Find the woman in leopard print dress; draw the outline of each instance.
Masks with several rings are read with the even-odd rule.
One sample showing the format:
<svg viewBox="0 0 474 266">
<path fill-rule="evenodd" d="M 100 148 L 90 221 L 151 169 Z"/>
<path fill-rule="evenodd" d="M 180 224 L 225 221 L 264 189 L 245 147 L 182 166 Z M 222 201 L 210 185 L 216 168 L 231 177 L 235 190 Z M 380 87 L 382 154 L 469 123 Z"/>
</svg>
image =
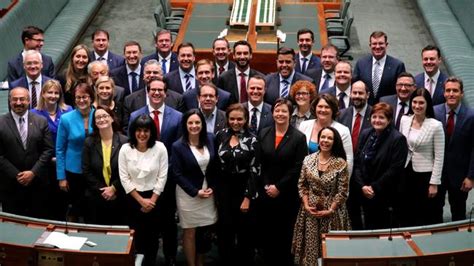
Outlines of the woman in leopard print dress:
<svg viewBox="0 0 474 266">
<path fill-rule="evenodd" d="M 337 130 L 331 127 L 326 127 L 319 132 L 318 139 L 320 146 L 320 150 L 306 157 L 303 164 L 298 184 L 298 188 L 302 203 L 297 218 L 294 230 L 292 251 L 295 256 L 295 262 L 300 265 L 317 265 L 317 259 L 322 256 L 321 245 L 321 235 L 331 230 L 350 230 L 350 222 L 345 203 L 348 193 L 348 171 L 346 157 L 341 138 Z"/>
</svg>

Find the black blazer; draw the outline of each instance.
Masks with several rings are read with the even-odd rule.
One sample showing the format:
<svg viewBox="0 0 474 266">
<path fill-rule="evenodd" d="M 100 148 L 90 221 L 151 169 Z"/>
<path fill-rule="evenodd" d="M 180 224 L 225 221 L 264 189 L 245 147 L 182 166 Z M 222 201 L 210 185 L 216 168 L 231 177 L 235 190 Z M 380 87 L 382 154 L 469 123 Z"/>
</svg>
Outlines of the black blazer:
<svg viewBox="0 0 474 266">
<path fill-rule="evenodd" d="M 108 53 L 107 64 L 109 68 L 109 72 L 125 64 L 125 58 L 120 55 L 114 53 L 109 50 Z M 94 51 L 91 51 L 90 56 L 91 62 L 96 61 Z"/>
<path fill-rule="evenodd" d="M 82 155 L 83 157 L 82 161 L 83 163 L 82 167 L 83 173 L 87 183 L 87 191 L 93 195 L 99 195 L 102 193 L 99 189 L 107 186 L 105 183 L 103 176 L 103 156 L 100 136 L 88 136 L 85 141 Z M 112 149 L 110 161 L 112 172 L 109 184 L 114 186 L 118 193 L 123 195 L 124 191 L 120 179 L 118 168 L 118 158 L 120 149 L 123 144 L 127 143 L 127 137 L 118 133 L 114 133 L 112 143 Z"/>
<path fill-rule="evenodd" d="M 313 68 L 311 69 L 307 69 L 307 70 L 304 75 L 305 75 L 313 79 L 313 81 L 316 87 L 316 90 L 319 94 L 320 80 L 321 82 L 322 72 L 323 72 L 322 68 Z"/>
<path fill-rule="evenodd" d="M 230 93 L 231 93 L 230 100 L 230 104 L 240 102 L 239 94 L 236 75 L 236 68 L 234 68 L 224 72 L 219 78 L 218 80 L 217 87 L 221 88 L 226 91 Z M 262 75 L 263 77 L 263 74 L 253 69 L 250 69 L 249 75 L 249 79 L 250 78 L 256 75 Z"/>
<path fill-rule="evenodd" d="M 199 107 L 198 98 L 198 90 L 199 89 L 195 88 L 190 90 L 183 93 L 182 96 L 184 104 L 184 110 L 188 110 Z M 217 107 L 221 110 L 225 111 L 230 104 L 230 93 L 226 91 L 219 88 L 218 89 L 218 98 Z"/>
<path fill-rule="evenodd" d="M 218 73 L 219 71 L 219 67 L 215 61 L 214 64 L 214 75 L 215 73 L 213 80 L 212 79 L 213 84 L 217 84 L 218 82 L 219 77 Z M 230 70 L 235 68 L 235 63 L 229 60 L 228 61 L 228 69 L 226 71 Z M 222 73 L 223 74 L 225 71 Z"/>
<path fill-rule="evenodd" d="M 263 103 L 262 111 L 260 115 L 260 121 L 258 125 L 257 132 L 258 133 L 264 128 L 269 127 L 274 125 L 274 122 L 271 109 L 272 108 L 269 104 L 265 103 Z M 252 110 L 248 110 L 248 102 L 244 103 L 243 104 L 244 108 L 246 108 L 248 112 L 249 116 L 249 122 L 250 122 L 252 115 Z"/>
<path fill-rule="evenodd" d="M 340 111 L 340 113 L 336 120 L 342 124 L 349 128 L 349 129 L 352 134 L 352 127 L 354 115 L 354 111 L 355 111 L 353 106 L 348 107 L 350 108 L 346 108 Z M 362 122 L 361 127 L 359 133 L 359 137 L 360 139 L 360 134 L 363 130 L 367 128 L 371 128 L 370 113 L 371 115 L 372 107 L 368 104 L 364 115 L 364 119 Z"/>
<path fill-rule="evenodd" d="M 166 87 L 168 91 L 171 90 L 176 92 L 180 94 L 183 94 L 184 92 L 183 88 L 183 84 L 182 84 L 179 72 L 179 69 L 178 69 L 168 73 L 164 76 L 164 82 L 166 83 Z M 195 83 L 193 88 L 197 88 L 199 87 L 199 83 L 195 75 L 194 77 Z"/>
<path fill-rule="evenodd" d="M 179 66 L 178 57 L 177 59 L 177 54 L 173 52 L 171 52 L 171 58 L 170 69 L 168 73 L 172 71 L 177 70 Z M 147 56 L 143 57 L 141 61 L 141 64 L 143 67 L 145 63 L 150 60 L 153 59 L 157 60 L 160 64 L 161 65 L 157 52 L 154 52 L 154 53 Z"/>
<path fill-rule="evenodd" d="M 280 82 L 281 84 L 280 76 L 278 72 L 277 72 L 269 74 L 265 77 L 266 83 L 266 91 L 264 97 L 264 101 L 272 106 L 276 99 L 280 98 Z M 291 86 L 296 82 L 300 80 L 305 80 L 314 83 L 313 79 L 302 74 L 298 72 L 295 72 L 289 88 L 289 92 L 290 92 Z M 287 98 L 291 99 L 291 97 L 289 93 Z"/>
<path fill-rule="evenodd" d="M 127 72 L 126 65 L 123 65 L 111 71 L 110 74 L 114 81 L 116 86 L 120 86 L 124 88 L 124 95 L 125 97 L 131 94 L 131 90 L 129 82 L 129 76 Z M 138 89 L 144 87 L 143 74 L 143 66 L 140 74 L 138 86 L 136 91 L 140 90 Z"/>
</svg>

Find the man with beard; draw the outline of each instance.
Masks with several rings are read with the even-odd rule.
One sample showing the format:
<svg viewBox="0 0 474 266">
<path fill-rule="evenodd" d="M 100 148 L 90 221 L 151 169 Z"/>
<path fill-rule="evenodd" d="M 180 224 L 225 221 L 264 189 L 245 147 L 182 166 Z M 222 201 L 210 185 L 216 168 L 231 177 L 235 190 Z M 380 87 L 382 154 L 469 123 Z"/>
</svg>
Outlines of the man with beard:
<svg viewBox="0 0 474 266">
<path fill-rule="evenodd" d="M 350 100 L 351 90 L 352 72 L 352 68 L 351 64 L 347 61 L 341 61 L 336 64 L 335 70 L 335 86 L 332 87 L 326 90 L 323 90 L 319 93 L 328 93 L 338 98 L 338 105 L 340 110 L 350 106 L 351 102 Z"/>
<path fill-rule="evenodd" d="M 92 35 L 92 39 L 94 51 L 92 51 L 90 55 L 91 61 L 101 61 L 105 62 L 108 66 L 110 70 L 112 70 L 125 64 L 125 60 L 122 56 L 112 53 L 109 49 L 109 33 L 102 29 L 97 29 Z"/>
<path fill-rule="evenodd" d="M 240 40 L 235 43 L 233 47 L 233 58 L 235 62 L 236 68 L 228 70 L 221 75 L 218 80 L 217 87 L 221 88 L 227 92 L 231 93 L 230 104 L 235 103 L 243 103 L 247 101 L 247 90 L 248 82 L 249 78 L 261 73 L 255 70 L 250 68 L 250 61 L 252 58 L 252 49 L 249 43 L 244 40 Z"/>
<path fill-rule="evenodd" d="M 299 73 L 294 70 L 295 64 L 294 57 L 295 59 L 295 51 L 291 48 L 286 47 L 282 47 L 278 50 L 276 63 L 278 72 L 268 74 L 265 78 L 266 83 L 266 87 L 265 102 L 271 105 L 280 97 L 285 98 L 290 98 L 290 94 L 289 94 L 291 86 L 298 80 L 306 80 L 312 82 L 314 81 L 311 78 Z"/>
<path fill-rule="evenodd" d="M 437 105 L 445 102 L 445 97 L 443 96 L 444 90 L 444 83 L 447 78 L 447 75 L 440 71 L 439 67 L 441 63 L 441 53 L 439 48 L 435 46 L 429 45 L 422 49 L 422 64 L 424 69 L 424 73 L 421 73 L 415 76 L 415 81 L 418 88 L 426 88 L 430 92 L 433 101 L 433 105 Z"/>
<path fill-rule="evenodd" d="M 212 80 L 214 79 L 214 65 L 210 60 L 206 59 L 202 59 L 196 63 L 196 73 L 197 79 L 199 83 L 199 88 L 195 88 L 184 93 L 183 97 L 185 111 L 193 108 L 198 108 L 199 96 L 199 89 L 203 86 L 208 84 L 212 84 Z M 217 107 L 221 110 L 225 110 L 229 105 L 230 97 L 230 93 L 219 88 L 217 88 L 217 94 L 218 98 Z"/>
<path fill-rule="evenodd" d="M 142 52 L 141 47 L 139 43 L 135 41 L 130 41 L 125 43 L 124 48 L 124 55 L 126 64 L 111 71 L 111 75 L 114 80 L 116 85 L 123 87 L 125 90 L 125 97 L 138 90 L 144 87 L 143 80 L 143 76 L 142 67 L 140 61 L 142 56 Z"/>
<path fill-rule="evenodd" d="M 178 69 L 179 64 L 178 63 L 178 59 L 176 53 L 172 52 L 172 48 L 173 44 L 171 32 L 165 29 L 161 29 L 156 35 L 155 42 L 156 52 L 144 57 L 141 62 L 141 65 L 143 65 L 148 61 L 154 59 L 158 61 L 161 67 L 163 75 L 175 70 Z"/>
<path fill-rule="evenodd" d="M 218 38 L 214 40 L 213 45 L 214 67 L 215 72 L 214 73 L 213 83 L 217 85 L 218 79 L 222 73 L 230 69 L 234 69 L 235 68 L 235 64 L 229 60 L 229 56 L 231 52 L 228 40 L 224 38 Z"/>
<path fill-rule="evenodd" d="M 338 51 L 337 47 L 331 44 L 326 44 L 321 50 L 321 68 L 317 68 L 308 69 L 304 74 L 309 77 L 310 77 L 314 80 L 317 90 L 318 88 L 318 93 L 323 90 L 327 90 L 329 88 L 334 86 L 335 80 L 335 72 L 334 74 L 335 67 L 338 62 Z"/>
<path fill-rule="evenodd" d="M 321 61 L 317 56 L 312 53 L 312 49 L 314 42 L 314 33 L 310 29 L 304 28 L 297 31 L 297 41 L 299 48 L 299 53 L 295 54 L 296 69 L 295 67 L 296 72 L 300 73 L 305 74 L 307 70 L 312 69 L 317 69 L 321 67 Z"/>
<path fill-rule="evenodd" d="M 178 69 L 173 71 L 169 73 L 164 76 L 164 81 L 169 89 L 177 92 L 181 94 L 185 92 L 198 87 L 198 82 L 196 76 L 194 65 L 195 59 L 195 53 L 193 43 L 181 43 L 178 47 L 178 57 L 179 65 Z"/>
<path fill-rule="evenodd" d="M 43 218 L 47 218 L 46 216 L 49 205 L 47 202 L 48 192 L 48 165 L 53 154 L 53 147 L 51 135 L 48 127 L 48 123 L 45 118 L 36 115 L 28 111 L 30 105 L 29 94 L 27 88 L 17 87 L 11 90 L 9 96 L 9 104 L 11 111 L 0 117 L 0 162 L 0 195 L 3 206 L 3 211 L 15 214 Z"/>
<path fill-rule="evenodd" d="M 362 81 L 358 81 L 352 84 L 351 97 L 352 106 L 341 111 L 337 121 L 349 128 L 351 132 L 354 155 L 357 153 L 360 133 L 363 130 L 371 127 L 370 116 L 372 110 L 371 106 L 366 103 L 369 97 L 369 92 L 367 86 Z M 347 201 L 347 207 L 351 221 L 352 228 L 356 230 L 362 230 L 361 207 L 361 192 L 354 180 L 354 178 L 350 178 L 350 190 L 349 197 Z"/>
</svg>

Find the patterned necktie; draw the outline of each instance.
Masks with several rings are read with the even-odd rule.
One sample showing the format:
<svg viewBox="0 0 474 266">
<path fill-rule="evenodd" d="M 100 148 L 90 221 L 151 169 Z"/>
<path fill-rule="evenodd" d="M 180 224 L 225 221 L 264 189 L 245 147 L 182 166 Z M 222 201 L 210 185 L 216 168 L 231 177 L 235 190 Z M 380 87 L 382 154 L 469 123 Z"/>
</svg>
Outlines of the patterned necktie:
<svg viewBox="0 0 474 266">
<path fill-rule="evenodd" d="M 36 84 L 38 84 L 38 82 L 34 81 L 32 81 L 31 84 L 31 109 L 35 108 L 37 105 L 37 97 L 36 88 Z"/>
<path fill-rule="evenodd" d="M 376 61 L 373 68 L 372 81 L 374 97 L 377 97 L 377 95 L 379 88 L 381 77 L 381 68 L 380 61 Z"/>
<path fill-rule="evenodd" d="M 454 119 L 455 114 L 454 110 L 450 110 L 446 126 L 446 130 L 448 138 L 449 139 L 450 139 L 454 131 L 455 124 Z"/>
<path fill-rule="evenodd" d="M 160 111 L 158 110 L 154 110 L 153 113 L 153 117 L 154 115 L 153 119 L 156 127 L 157 133 L 157 140 L 160 140 L 160 122 L 159 117 Z"/>
<path fill-rule="evenodd" d="M 255 136 L 257 133 L 257 113 L 258 109 L 255 107 L 253 108 L 252 109 L 252 113 L 250 126 L 250 130 Z"/>
<path fill-rule="evenodd" d="M 356 147 L 357 147 L 360 130 L 361 124 L 361 116 L 359 112 L 358 114 L 357 112 L 356 117 L 353 127 L 351 137 L 352 137 L 353 151 L 355 155 Z"/>
<path fill-rule="evenodd" d="M 190 74 L 185 74 L 186 83 L 185 86 L 186 86 L 185 91 L 188 91 L 192 89 L 191 78 L 194 77 Z"/>
<path fill-rule="evenodd" d="M 138 74 L 134 72 L 132 72 L 130 73 L 131 77 L 131 93 L 136 91 L 138 88 L 137 78 Z"/>
<path fill-rule="evenodd" d="M 306 70 L 307 64 L 308 59 L 306 58 L 302 58 L 303 62 L 301 69 L 301 73 L 304 74 Z"/>
<path fill-rule="evenodd" d="M 344 98 L 346 94 L 344 92 L 340 92 L 338 96 L 339 98 L 338 97 L 339 110 L 341 110 L 345 108 L 346 108 L 345 101 L 344 103 Z"/>
<path fill-rule="evenodd" d="M 400 124 L 401 119 L 404 114 L 405 114 L 405 110 L 406 104 L 405 102 L 400 102 L 401 107 L 396 120 L 396 124 L 395 125 L 397 130 L 399 130 Z"/>
<path fill-rule="evenodd" d="M 164 76 L 167 72 L 167 70 L 166 65 L 167 61 L 164 57 L 161 62 L 162 63 L 161 68 L 162 66 L 162 72 Z"/>
<path fill-rule="evenodd" d="M 27 125 L 26 125 L 24 117 L 20 117 L 19 120 L 19 127 L 20 135 L 24 149 L 26 149 L 27 139 Z"/>
<path fill-rule="evenodd" d="M 325 79 L 323 85 L 321 87 L 320 91 L 327 90 L 329 87 L 329 81 L 331 78 L 332 77 L 328 74 L 326 74 L 325 73 L 324 78 Z"/>
<path fill-rule="evenodd" d="M 100 57 L 99 56 L 98 61 L 104 61 L 106 59 L 104 57 Z"/>
<path fill-rule="evenodd" d="M 289 90 L 289 84 L 288 80 L 285 79 L 280 82 L 283 83 L 283 87 L 281 91 L 281 95 L 280 96 L 284 98 L 286 98 L 288 96 Z"/>
<path fill-rule="evenodd" d="M 242 103 L 247 102 L 248 96 L 247 98 L 246 83 L 246 75 L 245 73 L 241 73 L 239 74 L 240 78 L 240 103 Z"/>
<path fill-rule="evenodd" d="M 428 86 L 427 88 L 430 94 L 433 95 L 433 90 L 432 92 L 433 88 L 433 80 L 430 76 L 427 80 Z"/>
<path fill-rule="evenodd" d="M 221 76 L 221 74 L 225 71 L 224 67 L 220 66 L 219 65 L 218 73 L 219 71 L 219 76 Z"/>
</svg>

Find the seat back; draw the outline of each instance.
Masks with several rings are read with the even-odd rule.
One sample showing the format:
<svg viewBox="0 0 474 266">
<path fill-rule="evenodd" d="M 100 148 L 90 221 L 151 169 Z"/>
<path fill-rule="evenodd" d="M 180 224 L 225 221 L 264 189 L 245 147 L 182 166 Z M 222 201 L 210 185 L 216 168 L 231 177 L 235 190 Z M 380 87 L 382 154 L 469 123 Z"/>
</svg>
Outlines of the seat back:
<svg viewBox="0 0 474 266">
<path fill-rule="evenodd" d="M 171 15 L 172 8 L 170 2 L 167 0 L 160 0 L 162 8 L 163 8 L 164 16 L 166 17 L 170 17 Z"/>
<path fill-rule="evenodd" d="M 345 0 L 342 7 L 341 11 L 340 16 L 341 19 L 345 19 L 349 10 L 349 7 L 351 3 L 351 0 Z"/>
<path fill-rule="evenodd" d="M 348 12 L 346 18 L 344 19 L 343 26 L 343 36 L 347 36 L 349 38 L 350 36 L 351 26 L 353 22 L 354 18 L 352 12 Z"/>
<path fill-rule="evenodd" d="M 166 20 L 164 14 L 163 8 L 161 5 L 157 5 L 155 9 L 154 15 L 155 17 L 156 23 L 159 28 L 163 28 L 163 30 L 166 26 Z"/>
</svg>

